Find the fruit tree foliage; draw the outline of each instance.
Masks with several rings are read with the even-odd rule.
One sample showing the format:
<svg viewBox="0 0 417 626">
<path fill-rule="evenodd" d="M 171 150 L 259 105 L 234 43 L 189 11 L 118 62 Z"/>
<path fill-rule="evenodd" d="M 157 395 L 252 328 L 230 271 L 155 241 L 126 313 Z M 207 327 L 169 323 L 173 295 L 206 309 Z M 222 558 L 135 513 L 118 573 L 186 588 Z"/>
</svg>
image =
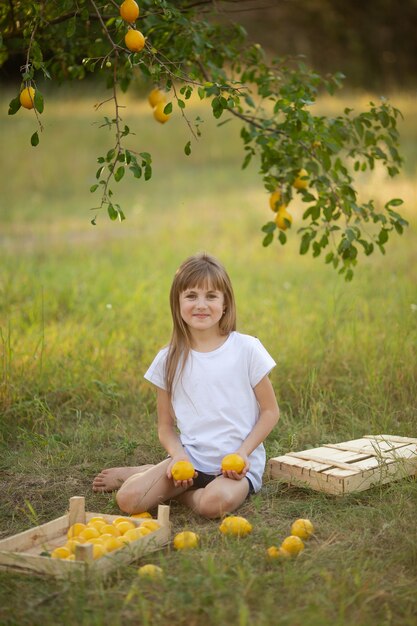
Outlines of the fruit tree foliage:
<svg viewBox="0 0 417 626">
<path fill-rule="evenodd" d="M 378 248 L 382 253 L 392 231 L 402 234 L 407 223 L 396 210 L 403 201 L 394 197 L 378 208 L 372 199 L 359 200 L 354 173 L 373 169 L 378 162 L 391 178 L 397 174 L 401 165 L 397 124 L 400 112 L 386 100 L 370 103 L 367 111 L 358 113 L 347 107 L 336 117 L 314 115 L 314 104 L 321 93 L 334 94 L 341 86 L 344 77 L 340 74 L 321 76 L 296 59 L 268 59 L 260 45 L 248 42 L 244 29 L 239 25 L 215 19 L 218 3 L 207 0 L 140 0 L 140 15 L 131 25 L 121 18 L 120 2 L 99 0 L 62 0 L 58 2 L 11 0 L 0 5 L 0 65 L 18 55 L 25 59 L 16 80 L 21 84 L 9 106 L 9 115 L 20 109 L 20 91 L 28 87 L 34 87 L 33 112 L 38 127 L 31 137 L 32 146 L 38 145 L 44 101 L 36 83 L 43 77 L 59 82 L 85 78 L 90 72 L 104 77 L 103 101 L 112 100 L 113 116 L 104 118 L 103 125 L 114 132 L 114 145 L 107 153 L 98 157 L 96 180 L 90 191 L 99 196 L 98 209 L 105 209 L 112 220 L 125 220 L 123 209 L 115 202 L 114 187 L 127 175 L 148 180 L 152 175 L 152 155 L 146 152 L 137 152 L 129 146 L 130 128 L 123 123 L 120 113 L 119 97 L 139 74 L 153 87 L 169 92 L 169 100 L 162 111 L 164 120 L 177 107 L 189 129 L 190 139 L 183 148 L 186 154 L 191 155 L 192 140 L 201 135 L 201 119 L 191 120 L 186 107 L 192 96 L 209 101 L 212 114 L 221 124 L 234 118 L 241 126 L 244 169 L 255 158 L 264 187 L 269 193 L 278 192 L 280 199 L 270 220 L 262 226 L 262 243 L 266 246 L 274 242 L 285 245 L 291 223 L 282 211 L 291 211 L 291 199 L 297 194 L 306 205 L 298 232 L 301 255 L 310 251 L 314 257 L 321 256 L 349 280 L 361 252 L 368 256 Z M 143 33 L 146 45 L 138 53 L 126 48 L 125 34 L 133 28 Z M 303 184 L 294 186 L 301 169 L 307 172 Z"/>
</svg>

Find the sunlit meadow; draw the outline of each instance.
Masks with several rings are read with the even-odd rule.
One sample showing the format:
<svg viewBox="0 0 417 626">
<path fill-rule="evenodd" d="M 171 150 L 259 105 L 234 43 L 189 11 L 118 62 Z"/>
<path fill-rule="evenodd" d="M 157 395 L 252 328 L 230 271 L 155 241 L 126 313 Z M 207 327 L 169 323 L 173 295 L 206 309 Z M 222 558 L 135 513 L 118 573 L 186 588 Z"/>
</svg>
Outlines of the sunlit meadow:
<svg viewBox="0 0 417 626">
<path fill-rule="evenodd" d="M 406 117 L 401 125 L 404 173 L 389 181 L 380 170 L 360 177 L 360 193 L 382 204 L 392 197 L 404 198 L 403 214 L 411 224 L 402 237 L 394 234 L 384 257 L 378 252 L 359 263 L 352 283 L 347 283 L 320 259 L 299 256 L 296 230 L 301 224 L 302 203 L 294 201 L 294 222 L 287 245 L 263 248 L 260 228 L 272 215 L 255 164 L 243 171 L 238 125 L 234 121 L 218 129 L 208 110 L 195 103 L 187 111 L 190 118 L 203 117 L 202 137 L 193 143 L 189 158 L 182 151 L 191 134 L 179 111 L 164 127 L 155 122 L 143 92 L 121 98 L 127 107 L 122 116 L 136 134 L 128 143 L 134 149 L 153 153 L 153 178 L 148 182 L 125 179 L 113 188 L 128 219 L 114 223 L 95 208 L 99 198 L 88 190 L 95 181 L 96 158 L 112 147 L 112 134 L 100 126 L 109 109 L 93 107 L 105 97 L 98 86 L 84 95 L 80 88 L 47 93 L 40 146 L 32 148 L 28 139 L 36 129 L 35 117 L 25 110 L 10 118 L 5 114 L 12 92 L 1 94 L 1 218 L 0 325 L 1 366 L 0 409 L 1 474 L 0 533 L 1 538 L 63 514 L 72 495 L 86 495 L 88 511 L 118 512 L 113 496 L 92 494 L 91 479 L 104 466 L 160 461 L 163 454 L 155 432 L 155 396 L 142 377 L 156 351 L 170 339 L 168 290 L 177 265 L 188 255 L 203 249 L 219 257 L 229 270 L 236 292 L 239 330 L 259 337 L 278 362 L 271 376 L 281 410 L 281 420 L 266 442 L 268 456 L 379 432 L 416 437 L 417 254 L 416 169 L 417 116 L 412 96 L 394 93 L 391 99 Z M 416 484 L 413 478 L 338 499 L 266 479 L 262 492 L 247 502 L 239 511 L 255 525 L 253 535 L 238 541 L 222 540 L 216 522 L 201 520 L 174 503 L 171 512 L 174 532 L 187 527 L 200 533 L 202 546 L 194 553 L 177 554 L 167 548 L 149 559 L 165 568 L 165 578 L 158 586 L 142 583 L 132 601 L 125 601 L 129 588 L 136 583 L 136 563 L 103 583 L 74 584 L 0 573 L 0 624 L 35 624 L 270 625 L 414 625 L 416 610 Z M 284 539 L 295 517 L 310 517 L 317 530 L 300 558 L 282 565 L 265 561 L 265 548 Z M 342 98 L 320 100 L 316 110 L 336 115 L 347 105 L 361 110 L 372 96 L 349 93 Z M 97 214 L 97 226 L 89 222 Z"/>
</svg>

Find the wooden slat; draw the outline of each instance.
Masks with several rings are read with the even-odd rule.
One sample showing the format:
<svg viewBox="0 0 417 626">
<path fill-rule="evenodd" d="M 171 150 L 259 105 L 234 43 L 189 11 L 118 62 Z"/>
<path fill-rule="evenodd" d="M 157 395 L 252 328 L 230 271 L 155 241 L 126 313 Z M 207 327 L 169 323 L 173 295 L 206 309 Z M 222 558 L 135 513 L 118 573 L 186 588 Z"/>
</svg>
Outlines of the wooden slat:
<svg viewBox="0 0 417 626">
<path fill-rule="evenodd" d="M 355 474 L 355 467 L 354 465 L 332 459 L 320 457 L 310 454 L 310 451 L 309 451 L 295 453 L 295 452 L 286 453 L 288 457 L 289 456 L 309 461 L 312 460 L 316 462 L 346 470 L 350 470 Z"/>
<path fill-rule="evenodd" d="M 391 435 L 385 435 L 381 434 L 383 435 L 365 435 L 364 438 L 369 439 L 381 440 L 386 441 L 390 441 L 398 443 L 403 443 L 401 442 L 410 443 L 416 443 L 417 445 L 417 438 L 406 437 Z"/>
<path fill-rule="evenodd" d="M 4 550 L 24 552 L 26 550 L 31 548 L 36 545 L 40 545 L 61 536 L 68 528 L 68 514 L 54 520 L 4 539 L 0 540 L 0 550 Z"/>
</svg>

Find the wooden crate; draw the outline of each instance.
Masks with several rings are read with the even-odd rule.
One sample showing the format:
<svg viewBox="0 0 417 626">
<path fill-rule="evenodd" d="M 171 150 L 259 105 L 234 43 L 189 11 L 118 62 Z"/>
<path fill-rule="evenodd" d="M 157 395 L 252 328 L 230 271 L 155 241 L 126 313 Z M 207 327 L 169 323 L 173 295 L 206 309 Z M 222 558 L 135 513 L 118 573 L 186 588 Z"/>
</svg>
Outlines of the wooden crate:
<svg viewBox="0 0 417 626">
<path fill-rule="evenodd" d="M 369 435 L 359 439 L 333 444 L 325 444 L 320 447 L 298 452 L 290 452 L 282 456 L 270 459 L 268 463 L 268 473 L 271 478 L 280 478 L 292 484 L 309 487 L 315 490 L 337 495 L 361 491 L 417 473 L 417 439 L 390 435 Z"/>
<path fill-rule="evenodd" d="M 160 528 L 121 548 L 98 559 L 94 560 L 92 555 L 93 545 L 88 543 L 77 545 L 76 550 L 76 560 L 70 561 L 41 556 L 41 552 L 49 552 L 55 548 L 65 544 L 67 540 L 67 532 L 70 526 L 77 522 L 87 523 L 92 517 L 101 516 L 111 524 L 119 515 L 110 515 L 85 511 L 85 497 L 71 497 L 69 503 L 69 511 L 63 516 L 10 537 L 0 540 L 0 568 L 20 572 L 44 574 L 62 578 L 72 574 L 83 574 L 105 576 L 118 568 L 125 566 L 149 553 L 159 549 L 170 541 L 171 533 L 171 525 L 169 519 L 169 506 L 163 505 L 158 506 L 158 521 Z M 129 518 L 136 526 L 140 526 L 146 519 Z"/>
</svg>

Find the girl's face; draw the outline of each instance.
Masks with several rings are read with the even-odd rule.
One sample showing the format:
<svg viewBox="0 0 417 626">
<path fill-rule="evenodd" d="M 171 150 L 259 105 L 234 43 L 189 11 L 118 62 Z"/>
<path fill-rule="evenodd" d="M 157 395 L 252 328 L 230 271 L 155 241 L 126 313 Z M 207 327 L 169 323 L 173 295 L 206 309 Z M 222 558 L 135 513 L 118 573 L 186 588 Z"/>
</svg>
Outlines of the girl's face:
<svg viewBox="0 0 417 626">
<path fill-rule="evenodd" d="M 181 317 L 189 328 L 197 331 L 218 330 L 220 321 L 224 312 L 224 294 L 209 285 L 205 287 L 196 287 L 187 289 L 180 294 L 179 300 Z"/>
</svg>

